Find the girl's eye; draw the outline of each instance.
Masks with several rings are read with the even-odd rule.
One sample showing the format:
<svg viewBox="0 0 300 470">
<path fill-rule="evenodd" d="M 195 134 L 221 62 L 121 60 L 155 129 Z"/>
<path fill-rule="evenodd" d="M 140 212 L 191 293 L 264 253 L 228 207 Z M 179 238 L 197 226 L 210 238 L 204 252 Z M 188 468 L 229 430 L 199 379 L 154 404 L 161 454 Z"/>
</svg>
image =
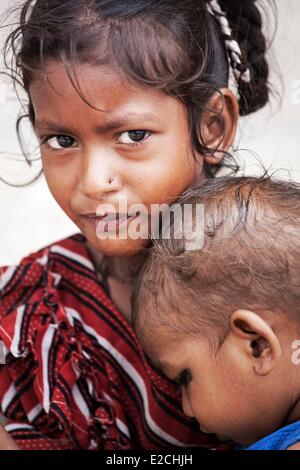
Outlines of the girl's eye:
<svg viewBox="0 0 300 470">
<path fill-rule="evenodd" d="M 135 130 L 131 131 L 123 132 L 120 136 L 118 143 L 120 143 L 134 146 L 143 143 L 150 134 L 150 132 L 143 130 Z"/>
<path fill-rule="evenodd" d="M 75 141 L 72 137 L 67 136 L 63 135 L 60 135 L 56 136 L 52 136 L 45 138 L 43 142 L 41 143 L 46 143 L 52 148 L 50 149 L 59 150 L 63 148 L 68 148 L 72 147 Z"/>
<path fill-rule="evenodd" d="M 186 386 L 191 382 L 192 378 L 191 372 L 189 370 L 185 370 L 180 374 L 179 379 L 179 386 L 181 390 L 184 386 Z"/>
</svg>

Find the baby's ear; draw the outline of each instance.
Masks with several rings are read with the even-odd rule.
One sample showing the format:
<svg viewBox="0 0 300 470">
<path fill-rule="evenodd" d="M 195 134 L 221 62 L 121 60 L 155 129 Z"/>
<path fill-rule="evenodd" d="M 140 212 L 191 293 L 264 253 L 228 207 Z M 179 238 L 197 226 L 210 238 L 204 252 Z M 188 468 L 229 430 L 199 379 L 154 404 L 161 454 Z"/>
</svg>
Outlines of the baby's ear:
<svg viewBox="0 0 300 470">
<path fill-rule="evenodd" d="M 201 135 L 205 146 L 213 150 L 216 150 L 213 155 L 205 156 L 205 161 L 211 165 L 220 163 L 224 156 L 224 151 L 229 151 L 233 143 L 236 134 L 239 114 L 239 107 L 237 99 L 231 90 L 227 88 L 223 88 L 220 90 L 215 92 L 209 100 L 202 115 L 201 124 Z"/>
<path fill-rule="evenodd" d="M 261 376 L 266 375 L 270 373 L 281 356 L 282 352 L 279 340 L 269 323 L 260 316 L 254 312 L 241 309 L 234 312 L 230 319 L 230 328 L 231 334 L 242 347 L 251 361 L 254 373 Z"/>
</svg>

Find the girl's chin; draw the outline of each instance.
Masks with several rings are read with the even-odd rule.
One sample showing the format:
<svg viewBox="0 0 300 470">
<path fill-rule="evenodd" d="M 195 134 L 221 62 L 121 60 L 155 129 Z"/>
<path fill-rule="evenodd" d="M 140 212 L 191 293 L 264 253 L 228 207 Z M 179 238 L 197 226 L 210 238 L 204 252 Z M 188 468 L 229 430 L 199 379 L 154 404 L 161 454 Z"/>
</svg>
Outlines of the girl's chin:
<svg viewBox="0 0 300 470">
<path fill-rule="evenodd" d="M 136 255 L 142 252 L 146 248 L 152 243 L 148 240 L 138 239 L 140 240 L 129 240 L 131 239 L 121 240 L 117 239 L 113 240 L 112 239 L 102 240 L 98 239 L 97 236 L 91 238 L 89 234 L 84 233 L 85 236 L 90 244 L 100 253 L 105 256 L 112 257 L 128 257 Z"/>
<path fill-rule="evenodd" d="M 92 246 L 103 255 L 111 257 L 128 257 L 133 256 L 143 251 L 147 247 L 151 245 L 146 233 L 144 237 L 137 237 L 137 239 L 133 239 L 130 237 L 126 227 L 122 229 L 111 231 L 111 233 L 105 233 L 99 229 L 103 228 L 93 221 L 90 221 L 83 217 L 76 225 L 78 226 L 81 232 Z"/>
</svg>

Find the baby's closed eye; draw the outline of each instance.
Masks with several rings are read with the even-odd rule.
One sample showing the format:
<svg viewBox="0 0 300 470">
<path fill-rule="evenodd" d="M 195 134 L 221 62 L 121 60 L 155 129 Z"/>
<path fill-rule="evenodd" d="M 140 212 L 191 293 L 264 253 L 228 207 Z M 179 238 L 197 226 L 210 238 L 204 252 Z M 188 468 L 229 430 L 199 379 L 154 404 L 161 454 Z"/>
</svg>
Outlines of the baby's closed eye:
<svg viewBox="0 0 300 470">
<path fill-rule="evenodd" d="M 177 381 L 179 384 L 180 389 L 181 389 L 185 386 L 186 386 L 191 382 L 192 378 L 192 376 L 190 370 L 186 369 L 181 372 Z"/>
</svg>

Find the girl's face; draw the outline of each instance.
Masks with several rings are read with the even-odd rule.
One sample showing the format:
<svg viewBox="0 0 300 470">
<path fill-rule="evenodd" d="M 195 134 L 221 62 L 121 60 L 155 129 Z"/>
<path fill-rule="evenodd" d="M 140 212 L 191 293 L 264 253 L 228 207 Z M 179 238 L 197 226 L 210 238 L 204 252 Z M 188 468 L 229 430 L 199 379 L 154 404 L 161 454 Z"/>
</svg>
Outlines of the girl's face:
<svg viewBox="0 0 300 470">
<path fill-rule="evenodd" d="M 60 206 L 97 250 L 109 256 L 127 256 L 135 254 L 148 244 L 147 239 L 132 239 L 127 232 L 131 219 L 127 219 L 129 211 L 120 216 L 123 237 L 101 239 L 96 232 L 96 226 L 84 215 L 106 213 L 98 207 L 119 213 L 119 201 L 125 201 L 128 208 L 133 204 L 143 204 L 150 211 L 151 204 L 172 203 L 189 186 L 196 180 L 203 177 L 203 158 L 195 159 L 191 145 L 186 107 L 176 99 L 159 90 L 148 87 L 141 87 L 124 82 L 112 69 L 84 64 L 77 66 L 76 71 L 84 98 L 97 109 L 86 104 L 73 87 L 62 64 L 57 62 L 49 62 L 44 73 L 35 76 L 29 89 L 35 115 L 34 127 L 41 146 L 41 155 L 44 172 L 50 191 Z"/>
</svg>

